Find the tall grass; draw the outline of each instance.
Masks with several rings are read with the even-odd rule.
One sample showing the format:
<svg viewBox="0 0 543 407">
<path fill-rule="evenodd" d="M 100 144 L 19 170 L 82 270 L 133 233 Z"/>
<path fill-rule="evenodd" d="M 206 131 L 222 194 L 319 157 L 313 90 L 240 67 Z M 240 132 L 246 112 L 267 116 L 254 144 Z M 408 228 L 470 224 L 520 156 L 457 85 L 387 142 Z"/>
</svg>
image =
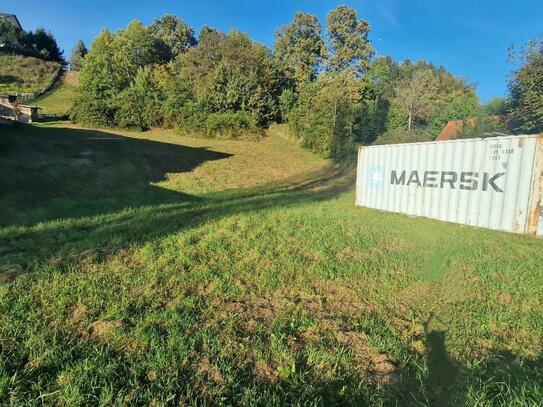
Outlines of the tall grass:
<svg viewBox="0 0 543 407">
<path fill-rule="evenodd" d="M 54 76 L 60 67 L 59 63 L 36 58 L 17 55 L 10 55 L 0 54 L 0 93 L 33 93 L 45 88 L 50 84 Z"/>
</svg>

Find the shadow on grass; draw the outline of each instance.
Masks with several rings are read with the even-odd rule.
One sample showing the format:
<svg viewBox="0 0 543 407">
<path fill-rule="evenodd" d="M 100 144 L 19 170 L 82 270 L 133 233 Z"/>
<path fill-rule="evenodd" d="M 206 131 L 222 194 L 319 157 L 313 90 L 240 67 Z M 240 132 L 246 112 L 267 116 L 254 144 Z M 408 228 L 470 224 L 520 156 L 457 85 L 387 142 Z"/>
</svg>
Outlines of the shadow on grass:
<svg viewBox="0 0 543 407">
<path fill-rule="evenodd" d="M 305 203 L 326 200 L 352 188 L 353 179 L 340 170 L 317 174 L 288 186 L 274 185 L 243 191 L 228 191 L 200 197 L 166 190 L 149 184 L 162 180 L 167 172 L 189 171 L 206 161 L 227 158 L 227 154 L 215 152 L 202 148 L 192 148 L 143 140 L 138 140 L 96 131 L 18 127 L 15 132 L 0 134 L 1 201 L 13 205 L 22 212 L 31 212 L 45 201 L 50 203 L 51 211 L 38 211 L 32 217 L 20 218 L 3 214 L 2 220 L 7 232 L 0 236 L 0 261 L 20 264 L 30 271 L 36 261 L 88 251 L 109 254 L 133 244 L 141 244 L 215 219 L 240 213 L 255 212 L 274 207 L 291 207 Z M 383 385 L 384 391 L 380 393 L 388 405 L 462 406 L 466 404 L 470 386 L 482 392 L 481 400 L 500 400 L 500 392 L 525 395 L 527 385 L 533 388 L 541 377 L 542 365 L 541 358 L 527 364 L 511 353 L 496 352 L 483 358 L 476 371 L 453 359 L 446 347 L 446 331 L 432 330 L 425 333 L 427 371 L 425 377 L 419 377 L 420 372 L 406 368 L 402 371 L 402 382 L 396 385 Z M 314 379 L 311 387 L 299 382 L 277 384 L 265 383 L 260 385 L 259 390 L 280 404 L 317 400 L 326 405 L 369 405 L 382 399 L 370 397 L 371 389 L 361 394 L 361 387 L 369 385 L 356 376 L 340 379 Z M 251 370 L 239 371 L 237 387 L 255 383 Z M 54 222 L 37 227 L 19 228 L 18 222 L 29 224 L 57 219 L 69 215 L 71 220 Z M 308 363 L 301 355 L 296 365 L 305 370 Z M 124 375 L 116 374 L 118 382 L 114 385 L 122 389 Z M 38 374 L 31 371 L 27 379 L 34 382 Z M 19 366 L 15 364 L 9 374 L 15 375 Z M 69 207 L 70 202 L 82 204 L 76 207 Z M 112 353 L 111 359 L 122 356 Z M 53 371 L 50 377 L 56 377 L 57 371 Z"/>
<path fill-rule="evenodd" d="M 446 331 L 432 331 L 425 334 L 425 339 L 427 351 L 427 366 L 428 370 L 427 375 L 424 381 L 424 386 L 429 405 L 436 406 L 461 406 L 465 405 L 465 390 L 461 381 L 462 379 L 461 375 L 462 371 L 461 365 L 454 361 L 450 356 L 446 348 Z"/>
<path fill-rule="evenodd" d="M 0 133 L 0 202 L 5 210 L 0 215 L 0 226 L 27 225 L 58 219 L 100 215 L 118 211 L 124 208 L 195 200 L 194 196 L 157 187 L 151 184 L 164 180 L 167 173 L 189 172 L 205 162 L 227 158 L 230 154 L 198 148 L 120 136 L 102 131 L 28 126 L 15 126 Z"/>
<path fill-rule="evenodd" d="M 0 136 L 0 187 L 2 191 L 0 201 L 7 210 L 0 217 L 0 226 L 4 226 L 4 234 L 0 236 L 0 263 L 18 264 L 26 268 L 29 263 L 90 250 L 111 253 L 134 244 L 140 244 L 208 221 L 237 213 L 258 211 L 266 208 L 292 206 L 311 201 L 325 200 L 352 188 L 355 180 L 342 169 L 312 174 L 305 179 L 243 190 L 232 190 L 197 196 L 165 189 L 151 184 L 164 180 L 167 173 L 189 172 L 206 161 L 228 158 L 230 154 L 210 150 L 124 137 L 100 131 L 19 126 L 13 131 Z M 52 222 L 33 227 L 38 222 Z"/>
</svg>

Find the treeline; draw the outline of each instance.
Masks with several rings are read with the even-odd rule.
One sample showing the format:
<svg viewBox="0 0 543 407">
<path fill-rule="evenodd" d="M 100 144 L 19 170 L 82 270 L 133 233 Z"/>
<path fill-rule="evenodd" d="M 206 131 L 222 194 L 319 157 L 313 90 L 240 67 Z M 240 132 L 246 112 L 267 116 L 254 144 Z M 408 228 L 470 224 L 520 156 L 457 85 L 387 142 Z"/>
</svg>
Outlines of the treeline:
<svg viewBox="0 0 543 407">
<path fill-rule="evenodd" d="M 0 51 L 8 53 L 12 53 L 25 56 L 32 56 L 46 60 L 58 62 L 64 65 L 65 61 L 63 57 L 63 52 L 59 47 L 52 33 L 40 27 L 34 31 L 28 31 L 22 30 L 7 21 L 0 19 Z"/>
<path fill-rule="evenodd" d="M 434 139 L 449 120 L 465 120 L 480 116 L 478 131 L 499 130 L 504 126 L 503 120 L 485 119 L 489 112 L 481 107 L 473 86 L 444 69 L 425 62 L 397 62 L 388 57 L 374 58 L 374 50 L 368 38 L 369 24 L 358 17 L 354 9 L 341 6 L 329 13 L 324 30 L 316 17 L 306 13 L 297 13 L 292 22 L 277 31 L 273 50 L 251 40 L 246 34 L 236 31 L 225 34 L 205 26 L 196 38 L 194 30 L 178 17 L 167 14 L 147 27 L 135 20 L 125 29 L 114 32 L 102 31 L 82 61 L 77 99 L 72 112 L 72 119 L 86 125 L 143 129 L 154 127 L 172 127 L 182 134 L 235 138 L 258 135 L 271 122 L 288 123 L 290 132 L 301 140 L 303 146 L 326 157 L 343 157 L 353 153 L 355 143 L 402 142 Z"/>
</svg>

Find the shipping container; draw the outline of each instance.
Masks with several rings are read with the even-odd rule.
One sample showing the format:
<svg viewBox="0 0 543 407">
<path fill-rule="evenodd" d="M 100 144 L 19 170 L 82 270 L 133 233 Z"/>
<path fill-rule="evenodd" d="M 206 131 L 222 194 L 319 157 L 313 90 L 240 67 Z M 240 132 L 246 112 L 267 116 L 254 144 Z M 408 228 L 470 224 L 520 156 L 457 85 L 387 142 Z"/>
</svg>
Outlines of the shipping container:
<svg viewBox="0 0 543 407">
<path fill-rule="evenodd" d="M 497 230 L 543 236 L 542 202 L 543 188 L 543 134 L 536 135 L 496 137 L 481 139 L 470 139 L 376 146 L 359 146 L 358 155 L 356 190 L 356 204 L 365 207 Z"/>
</svg>

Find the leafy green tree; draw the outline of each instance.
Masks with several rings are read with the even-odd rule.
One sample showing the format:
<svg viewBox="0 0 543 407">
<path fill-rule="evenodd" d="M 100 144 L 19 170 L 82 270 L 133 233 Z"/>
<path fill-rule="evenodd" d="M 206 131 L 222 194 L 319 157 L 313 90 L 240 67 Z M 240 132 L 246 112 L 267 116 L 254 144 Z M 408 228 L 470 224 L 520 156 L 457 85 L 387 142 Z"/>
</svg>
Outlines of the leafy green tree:
<svg viewBox="0 0 543 407">
<path fill-rule="evenodd" d="M 316 17 L 310 14 L 297 12 L 292 23 L 286 25 L 276 32 L 275 55 L 282 67 L 295 82 L 298 92 L 305 83 L 316 79 L 317 70 L 320 64 L 327 56 L 327 50 L 323 39 L 321 35 L 321 26 Z"/>
<path fill-rule="evenodd" d="M 449 102 L 445 104 L 440 108 L 436 110 L 434 114 L 430 117 L 427 131 L 431 134 L 434 139 L 441 131 L 449 121 L 456 120 L 466 120 L 474 118 L 480 118 L 482 115 L 482 110 L 480 107 L 478 99 L 474 92 L 470 94 L 465 94 L 457 95 Z"/>
<path fill-rule="evenodd" d="M 372 61 L 365 75 L 365 79 L 368 83 L 368 99 L 370 99 L 377 103 L 381 100 L 385 99 L 389 100 L 392 99 L 395 93 L 395 88 L 397 84 L 402 78 L 402 72 L 399 64 L 393 60 L 389 55 L 385 57 L 379 57 Z"/>
<path fill-rule="evenodd" d="M 103 30 L 94 41 L 89 52 L 85 57 L 85 62 L 78 76 L 79 84 L 75 101 L 71 114 L 73 120 L 89 125 L 96 125 L 105 127 L 114 125 L 115 106 L 114 101 L 116 95 L 130 85 L 124 73 L 124 69 L 116 64 L 114 37 L 108 30 Z"/>
<path fill-rule="evenodd" d="M 125 30 L 119 30 L 113 35 L 114 43 L 114 60 L 116 67 L 124 73 L 127 84 L 134 78 L 139 68 L 145 66 L 163 63 L 169 61 L 169 55 L 168 50 L 163 42 L 151 34 L 150 30 L 137 20 L 133 20 Z"/>
<path fill-rule="evenodd" d="M 161 124 L 161 116 L 162 94 L 159 90 L 154 77 L 152 67 L 143 67 L 139 68 L 133 83 L 126 89 L 121 92 L 116 96 L 115 101 L 117 108 L 115 115 L 115 122 L 117 126 L 125 128 L 131 128 L 139 130 L 145 130 Z"/>
<path fill-rule="evenodd" d="M 295 106 L 297 100 L 295 92 L 288 88 L 283 91 L 279 97 L 279 107 L 281 115 L 281 121 L 286 122 L 290 113 Z"/>
<path fill-rule="evenodd" d="M 508 99 L 500 97 L 493 97 L 487 102 L 482 106 L 484 113 L 489 116 L 506 116 L 507 113 L 510 107 L 510 102 Z"/>
<path fill-rule="evenodd" d="M 339 6 L 338 8 L 330 12 L 327 17 L 327 31 L 332 51 L 332 54 L 328 61 L 329 67 L 334 70 L 342 70 L 348 67 L 354 68 L 356 73 L 360 75 L 364 74 L 368 68 L 374 51 L 368 38 L 368 34 L 370 29 L 368 22 L 361 20 L 357 20 L 357 14 L 355 9 L 345 6 Z"/>
<path fill-rule="evenodd" d="M 304 147 L 325 157 L 331 157 L 339 159 L 349 156 L 353 153 L 354 143 L 360 130 L 359 125 L 363 116 L 363 111 L 360 103 L 364 92 L 364 84 L 353 76 L 350 70 L 338 72 L 327 72 L 318 77 L 316 82 L 306 83 L 303 87 L 297 104 L 289 116 L 289 126 L 292 133 L 300 138 Z"/>
<path fill-rule="evenodd" d="M 70 58 L 70 70 L 75 71 L 79 71 L 81 68 L 84 56 L 89 52 L 82 40 L 79 40 L 74 47 L 71 53 Z"/>
<path fill-rule="evenodd" d="M 85 62 L 80 72 L 78 94 L 72 112 L 72 118 L 83 123 L 104 126 L 116 126 L 142 128 L 150 126 L 155 121 L 142 117 L 139 122 L 134 120 L 132 112 L 136 111 L 134 104 L 143 94 L 142 87 L 149 85 L 149 93 L 153 93 L 155 89 L 150 86 L 152 82 L 143 80 L 158 65 L 167 61 L 169 57 L 169 51 L 163 41 L 154 36 L 149 29 L 138 21 L 132 21 L 125 30 L 120 30 L 112 34 L 105 30 L 94 41 L 90 50 L 85 57 Z"/>
<path fill-rule="evenodd" d="M 516 70 L 509 81 L 509 89 L 511 105 L 509 110 L 508 121 L 509 125 L 513 131 L 527 133 L 543 132 L 543 40 L 533 40 L 524 48 L 522 58 L 522 66 Z"/>
<path fill-rule="evenodd" d="M 396 99 L 400 105 L 404 107 L 408 113 L 407 126 L 408 131 L 411 131 L 414 118 L 425 118 L 429 117 L 432 111 L 434 101 L 437 97 L 438 89 L 438 81 L 430 69 L 421 69 L 414 71 L 414 73 L 399 83 L 396 90 Z"/>
<path fill-rule="evenodd" d="M 172 58 L 174 58 L 188 51 L 189 48 L 194 47 L 197 43 L 193 28 L 189 27 L 183 20 L 176 16 L 170 14 L 166 14 L 160 18 L 155 20 L 149 28 L 150 32 L 165 43 L 169 50 Z"/>
<path fill-rule="evenodd" d="M 180 57 L 176 63 L 179 74 L 186 78 L 190 78 L 193 95 L 201 107 L 205 107 L 209 113 L 216 112 L 242 111 L 253 116 L 258 124 L 263 125 L 277 118 L 279 113 L 278 102 L 280 91 L 280 72 L 273 63 L 269 50 L 262 45 L 254 42 L 245 34 L 234 31 L 226 35 L 207 28 L 201 35 L 198 45 Z"/>
</svg>

